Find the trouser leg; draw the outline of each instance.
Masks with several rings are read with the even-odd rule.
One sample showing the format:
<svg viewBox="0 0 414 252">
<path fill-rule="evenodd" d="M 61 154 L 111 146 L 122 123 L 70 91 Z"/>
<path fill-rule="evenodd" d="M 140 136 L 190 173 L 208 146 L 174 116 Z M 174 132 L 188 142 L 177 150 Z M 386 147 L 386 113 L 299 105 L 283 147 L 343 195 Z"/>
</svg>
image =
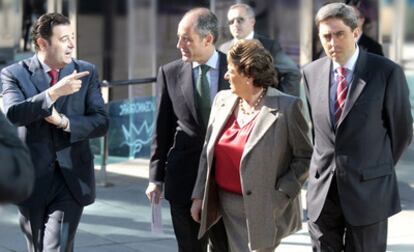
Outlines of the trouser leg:
<svg viewBox="0 0 414 252">
<path fill-rule="evenodd" d="M 205 237 L 199 240 L 197 237 L 199 229 L 199 224 L 192 219 L 190 209 L 192 204 L 182 204 L 178 203 L 170 202 L 170 207 L 173 225 L 174 230 L 180 252 L 203 252 L 207 251 L 207 238 Z"/>
</svg>

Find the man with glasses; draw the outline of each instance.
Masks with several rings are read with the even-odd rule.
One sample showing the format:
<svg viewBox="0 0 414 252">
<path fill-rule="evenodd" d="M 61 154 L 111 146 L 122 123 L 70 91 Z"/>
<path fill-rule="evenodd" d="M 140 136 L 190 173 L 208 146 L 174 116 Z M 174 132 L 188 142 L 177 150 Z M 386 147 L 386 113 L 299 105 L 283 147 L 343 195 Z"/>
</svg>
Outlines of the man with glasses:
<svg viewBox="0 0 414 252">
<path fill-rule="evenodd" d="M 280 79 L 278 89 L 290 95 L 299 96 L 299 86 L 301 75 L 297 66 L 282 50 L 278 42 L 261 35 L 254 32 L 255 18 L 255 14 L 252 8 L 246 4 L 234 4 L 229 8 L 227 16 L 230 31 L 233 37 L 233 39 L 222 44 L 219 48 L 220 51 L 227 53 L 236 41 L 242 39 L 258 39 L 271 54 L 273 56 L 275 67 L 278 72 Z"/>
</svg>

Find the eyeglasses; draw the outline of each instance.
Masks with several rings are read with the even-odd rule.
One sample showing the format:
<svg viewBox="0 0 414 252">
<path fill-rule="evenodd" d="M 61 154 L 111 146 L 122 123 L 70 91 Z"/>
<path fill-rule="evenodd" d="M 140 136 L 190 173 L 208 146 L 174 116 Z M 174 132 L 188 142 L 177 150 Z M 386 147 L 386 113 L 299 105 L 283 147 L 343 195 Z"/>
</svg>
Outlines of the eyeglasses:
<svg viewBox="0 0 414 252">
<path fill-rule="evenodd" d="M 245 18 L 243 17 L 238 17 L 234 18 L 228 21 L 228 25 L 232 25 L 233 23 L 237 21 L 237 23 L 241 23 L 240 24 L 244 22 L 245 20 Z"/>
</svg>

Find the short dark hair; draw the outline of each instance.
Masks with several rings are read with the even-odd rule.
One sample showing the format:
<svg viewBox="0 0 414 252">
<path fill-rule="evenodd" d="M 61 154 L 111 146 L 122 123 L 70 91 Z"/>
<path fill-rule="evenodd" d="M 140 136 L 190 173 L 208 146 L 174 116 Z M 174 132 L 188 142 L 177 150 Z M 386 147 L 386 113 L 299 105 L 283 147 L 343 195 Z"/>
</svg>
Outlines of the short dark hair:
<svg viewBox="0 0 414 252">
<path fill-rule="evenodd" d="M 263 46 L 258 40 L 254 39 L 248 40 L 240 40 L 233 45 L 230 50 L 227 57 L 229 61 L 233 63 L 237 68 L 239 73 L 241 73 L 248 77 L 253 78 L 253 85 L 257 87 L 266 87 L 270 86 L 277 87 L 278 83 L 278 74 L 274 67 L 273 59 L 270 53 Z"/>
<path fill-rule="evenodd" d="M 331 18 L 343 20 L 344 24 L 351 28 L 352 32 L 358 25 L 358 19 L 356 13 L 353 8 L 343 3 L 330 3 L 320 8 L 316 15 L 315 19 L 315 23 L 318 29 L 319 29 L 319 25 L 321 22 Z"/>
<path fill-rule="evenodd" d="M 185 14 L 185 16 L 187 15 L 196 13 L 198 15 L 194 24 L 194 28 L 197 33 L 201 38 L 205 38 L 208 34 L 212 34 L 213 36 L 213 44 L 217 43 L 219 33 L 218 30 L 218 20 L 216 16 L 213 12 L 206 8 L 194 8 L 196 9 L 192 9 Z"/>
<path fill-rule="evenodd" d="M 70 22 L 68 18 L 63 15 L 59 13 L 48 13 L 39 17 L 33 26 L 31 34 L 31 38 L 34 44 L 36 51 L 40 49 L 38 44 L 36 40 L 39 38 L 42 38 L 46 40 L 50 43 L 51 42 L 50 38 L 52 35 L 53 27 L 59 25 L 70 25 Z"/>
</svg>

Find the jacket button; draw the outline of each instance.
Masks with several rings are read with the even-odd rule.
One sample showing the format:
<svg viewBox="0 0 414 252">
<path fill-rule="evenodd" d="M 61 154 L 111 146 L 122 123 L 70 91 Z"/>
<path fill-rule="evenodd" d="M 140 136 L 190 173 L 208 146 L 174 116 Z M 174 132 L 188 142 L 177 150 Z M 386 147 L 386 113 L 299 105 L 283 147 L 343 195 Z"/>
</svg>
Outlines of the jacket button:
<svg viewBox="0 0 414 252">
<path fill-rule="evenodd" d="M 252 193 L 249 189 L 247 192 L 246 190 L 246 195 L 251 195 Z"/>
</svg>

